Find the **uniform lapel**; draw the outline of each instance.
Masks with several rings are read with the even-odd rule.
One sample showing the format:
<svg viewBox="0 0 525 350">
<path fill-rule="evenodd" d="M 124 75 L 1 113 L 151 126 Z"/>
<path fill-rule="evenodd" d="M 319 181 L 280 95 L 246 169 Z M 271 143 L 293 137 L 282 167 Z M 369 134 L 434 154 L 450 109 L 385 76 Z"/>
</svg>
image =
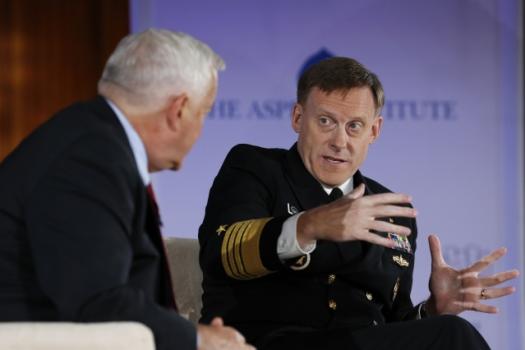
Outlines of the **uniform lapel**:
<svg viewBox="0 0 525 350">
<path fill-rule="evenodd" d="M 296 197 L 303 210 L 310 209 L 326 203 L 328 202 L 329 197 L 319 183 L 308 171 L 305 167 L 303 162 L 297 150 L 297 144 L 294 144 L 286 154 L 284 166 L 286 178 Z M 354 175 L 354 186 L 356 187 L 362 183 L 365 183 L 365 195 L 375 194 L 373 191 L 368 185 L 365 178 L 358 170 Z"/>
<path fill-rule="evenodd" d="M 364 196 L 374 194 L 374 192 L 369 186 L 366 181 L 365 177 L 361 174 L 359 170 L 357 170 L 353 177 L 354 188 L 355 188 L 361 184 L 364 183 L 365 187 L 365 191 Z"/>
<path fill-rule="evenodd" d="M 311 209 L 327 202 L 328 196 L 316 179 L 307 171 L 297 150 L 297 146 L 295 143 L 287 153 L 284 162 L 285 176 L 299 204 L 303 210 Z"/>
</svg>

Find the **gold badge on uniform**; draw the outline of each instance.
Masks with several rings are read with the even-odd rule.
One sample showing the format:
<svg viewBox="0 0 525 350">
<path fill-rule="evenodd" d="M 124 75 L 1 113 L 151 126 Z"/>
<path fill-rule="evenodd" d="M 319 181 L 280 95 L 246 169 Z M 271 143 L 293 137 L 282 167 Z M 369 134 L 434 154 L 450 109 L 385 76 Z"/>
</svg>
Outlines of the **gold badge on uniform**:
<svg viewBox="0 0 525 350">
<path fill-rule="evenodd" d="M 397 296 L 399 290 L 400 284 L 400 278 L 398 277 L 393 288 L 392 302 L 394 302 Z"/>
<path fill-rule="evenodd" d="M 409 262 L 400 254 L 401 255 L 394 255 L 392 258 L 395 263 L 401 267 L 407 267 L 409 266 Z"/>
<path fill-rule="evenodd" d="M 216 231 L 217 235 L 221 236 L 219 235 L 224 232 L 225 232 L 227 227 L 229 226 L 227 225 L 220 225 Z"/>
</svg>

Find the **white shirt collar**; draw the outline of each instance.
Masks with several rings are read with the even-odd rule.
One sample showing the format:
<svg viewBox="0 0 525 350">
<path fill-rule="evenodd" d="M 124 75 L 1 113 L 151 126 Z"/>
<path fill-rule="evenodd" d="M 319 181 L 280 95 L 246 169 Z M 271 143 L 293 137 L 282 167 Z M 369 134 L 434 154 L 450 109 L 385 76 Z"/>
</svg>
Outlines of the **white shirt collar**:
<svg viewBox="0 0 525 350">
<path fill-rule="evenodd" d="M 148 163 L 147 154 L 143 143 L 140 137 L 123 113 L 113 102 L 108 99 L 105 99 L 113 111 L 115 113 L 123 128 L 130 144 L 139 173 L 145 185 L 148 185 L 150 182 L 150 175 L 148 171 Z"/>
<path fill-rule="evenodd" d="M 353 177 L 350 177 L 349 179 L 344 182 L 344 183 L 338 186 L 337 186 L 343 193 L 343 195 L 345 195 L 352 191 L 354 187 L 353 184 Z M 323 184 L 321 184 L 325 192 L 329 195 L 334 187 L 329 187 Z"/>
</svg>

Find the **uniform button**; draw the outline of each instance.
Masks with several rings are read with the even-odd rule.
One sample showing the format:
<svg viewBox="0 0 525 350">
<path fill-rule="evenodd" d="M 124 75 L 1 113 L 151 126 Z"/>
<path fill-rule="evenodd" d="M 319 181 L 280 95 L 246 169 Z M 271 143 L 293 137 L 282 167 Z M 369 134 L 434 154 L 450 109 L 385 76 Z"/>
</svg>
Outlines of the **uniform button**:
<svg viewBox="0 0 525 350">
<path fill-rule="evenodd" d="M 368 292 L 366 292 L 366 298 L 370 301 L 374 300 L 373 299 L 373 297 L 372 293 Z"/>
<path fill-rule="evenodd" d="M 336 279 L 336 275 L 335 274 L 332 274 L 328 275 L 328 284 L 330 284 L 334 283 Z"/>
<path fill-rule="evenodd" d="M 329 300 L 328 305 L 330 309 L 335 310 L 336 310 L 337 306 L 337 304 L 334 300 L 330 299 L 332 300 Z"/>
</svg>

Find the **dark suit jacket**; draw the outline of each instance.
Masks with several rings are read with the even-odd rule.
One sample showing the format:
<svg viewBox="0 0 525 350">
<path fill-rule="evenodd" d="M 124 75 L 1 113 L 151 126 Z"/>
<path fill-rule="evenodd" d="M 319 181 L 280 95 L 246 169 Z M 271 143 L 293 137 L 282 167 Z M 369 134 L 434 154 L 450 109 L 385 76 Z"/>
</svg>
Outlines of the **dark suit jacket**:
<svg viewBox="0 0 525 350">
<path fill-rule="evenodd" d="M 315 250 L 310 257 L 304 256 L 282 263 L 277 254 L 277 240 L 281 232 L 283 222 L 293 213 L 313 208 L 328 202 L 328 195 L 305 168 L 295 146 L 291 150 L 267 149 L 246 145 L 238 145 L 230 151 L 211 188 L 204 221 L 199 230 L 201 248 L 200 263 L 204 272 L 203 321 L 208 323 L 213 316 L 223 316 L 226 322 L 238 328 L 250 342 L 257 343 L 265 337 L 288 330 L 318 330 L 340 327 L 355 329 L 416 317 L 410 297 L 414 261 L 413 254 L 356 241 L 341 243 L 319 241 Z M 385 187 L 357 172 L 353 184 L 366 183 L 366 194 L 389 192 Z M 403 218 L 387 218 L 397 223 L 411 228 L 410 242 L 413 252 L 416 247 L 416 225 L 414 220 Z"/>
<path fill-rule="evenodd" d="M 128 140 L 119 121 L 104 99 L 99 97 L 94 101 L 76 104 L 60 112 L 36 130 L 0 164 L 0 321 L 74 321 L 87 322 L 129 320 L 141 322 L 152 329 L 158 349 L 196 349 L 196 332 L 194 326 L 176 313 L 164 307 L 171 298 L 167 281 L 158 227 L 150 209 L 145 187 L 138 172 Z"/>
</svg>

